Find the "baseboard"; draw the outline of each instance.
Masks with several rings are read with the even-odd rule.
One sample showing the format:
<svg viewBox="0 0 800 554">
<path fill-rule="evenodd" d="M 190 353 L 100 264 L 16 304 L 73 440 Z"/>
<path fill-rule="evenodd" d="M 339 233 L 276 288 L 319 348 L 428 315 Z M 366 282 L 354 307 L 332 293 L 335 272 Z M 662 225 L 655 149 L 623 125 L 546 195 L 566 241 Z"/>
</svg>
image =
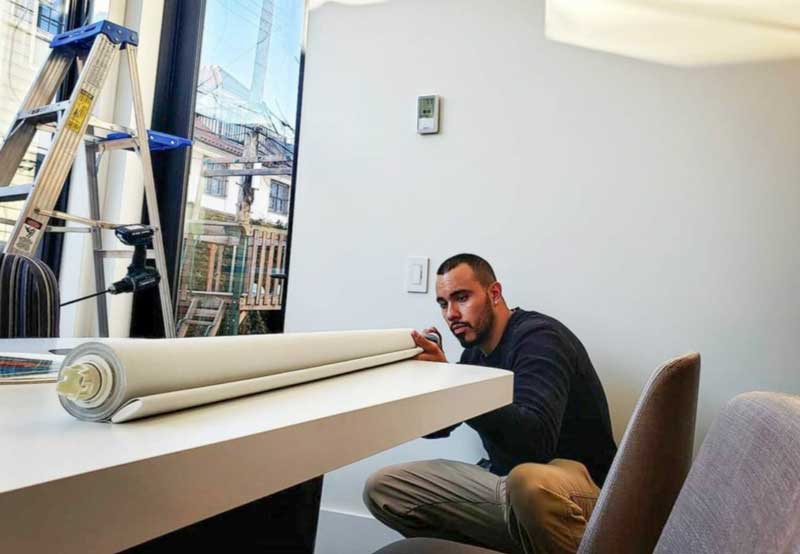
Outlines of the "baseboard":
<svg viewBox="0 0 800 554">
<path fill-rule="evenodd" d="M 384 525 L 371 517 L 362 515 L 332 510 L 322 508 L 320 512 L 316 543 L 315 554 L 371 554 L 386 545 L 402 538 L 399 534 Z"/>
</svg>

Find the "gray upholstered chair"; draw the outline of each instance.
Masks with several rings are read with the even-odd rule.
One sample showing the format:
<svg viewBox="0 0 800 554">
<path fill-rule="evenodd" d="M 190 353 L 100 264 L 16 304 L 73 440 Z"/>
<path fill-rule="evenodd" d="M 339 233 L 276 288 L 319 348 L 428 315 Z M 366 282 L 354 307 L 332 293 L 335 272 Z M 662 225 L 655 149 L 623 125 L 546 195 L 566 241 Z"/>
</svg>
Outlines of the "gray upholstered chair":
<svg viewBox="0 0 800 554">
<path fill-rule="evenodd" d="M 688 471 L 691 463 L 699 383 L 700 357 L 698 353 L 690 353 L 666 362 L 653 373 L 643 390 L 622 440 L 580 547 L 581 553 L 639 553 L 652 551 Z M 374 554 L 484 554 L 486 550 L 449 541 L 434 539 L 406 539 L 385 547 Z"/>
<path fill-rule="evenodd" d="M 754 392 L 736 396 L 722 411 L 707 434 L 655 549 L 656 554 L 800 553 L 800 397 L 773 393 Z"/>
<path fill-rule="evenodd" d="M 60 310 L 58 285 L 56 277 L 47 265 L 40 260 L 19 255 L 0 254 L 0 338 L 53 337 L 58 337 Z"/>
<path fill-rule="evenodd" d="M 373 554 L 500 554 L 496 551 L 446 540 L 427 538 L 411 538 L 398 541 L 382 548 Z"/>
<path fill-rule="evenodd" d="M 579 548 L 579 554 L 636 554 L 652 552 L 691 466 L 693 448 L 700 373 L 700 355 L 691 353 L 666 362 L 653 373 L 638 401 L 585 532 Z"/>
</svg>

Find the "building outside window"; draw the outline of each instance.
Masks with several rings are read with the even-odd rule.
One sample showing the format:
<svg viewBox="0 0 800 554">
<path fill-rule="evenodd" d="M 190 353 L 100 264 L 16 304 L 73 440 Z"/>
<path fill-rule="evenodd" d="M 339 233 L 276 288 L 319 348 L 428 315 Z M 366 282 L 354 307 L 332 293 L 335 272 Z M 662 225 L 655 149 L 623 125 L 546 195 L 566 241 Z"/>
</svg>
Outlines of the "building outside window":
<svg viewBox="0 0 800 554">
<path fill-rule="evenodd" d="M 275 213 L 282 214 L 288 214 L 289 202 L 289 185 L 278 180 L 272 179 L 271 183 L 269 201 L 269 210 Z"/>
<path fill-rule="evenodd" d="M 43 1 L 39 3 L 37 22 L 37 27 L 41 30 L 54 35 L 61 33 L 65 29 L 66 19 L 66 15 L 64 11 L 63 2 L 58 1 L 52 2 Z"/>
<path fill-rule="evenodd" d="M 49 43 L 51 36 L 66 30 L 67 10 L 70 4 L 67 0 L 8 0 L 0 2 L 0 65 L 3 69 L 0 75 L 0 143 L 5 142 L 5 133 L 10 129 L 12 120 L 20 107 L 34 79 L 50 52 Z M 32 183 L 52 140 L 49 133 L 37 132 L 19 168 L 10 183 L 0 183 L 0 186 Z M 0 202 L 0 249 L 4 244 L 22 208 L 23 201 Z"/>
<path fill-rule="evenodd" d="M 236 2 L 207 1 L 197 82 L 193 142 L 187 188 L 184 233 L 176 311 L 179 336 L 206 336 L 273 332 L 281 330 L 287 263 L 290 194 L 295 146 L 295 132 L 305 0 L 237 0 Z"/>
<path fill-rule="evenodd" d="M 212 196 L 219 197 L 225 197 L 227 193 L 227 182 L 225 177 L 205 177 L 205 193 Z"/>
<path fill-rule="evenodd" d="M 217 197 L 226 197 L 226 182 L 224 178 L 218 177 L 211 177 L 205 179 L 205 190 L 206 194 Z"/>
<path fill-rule="evenodd" d="M 20 23 L 31 23 L 35 12 L 36 16 L 36 25 L 38 29 L 51 35 L 55 35 L 64 31 L 66 27 L 66 18 L 67 2 L 63 0 L 10 0 L 9 5 L 11 6 L 13 15 Z"/>
</svg>

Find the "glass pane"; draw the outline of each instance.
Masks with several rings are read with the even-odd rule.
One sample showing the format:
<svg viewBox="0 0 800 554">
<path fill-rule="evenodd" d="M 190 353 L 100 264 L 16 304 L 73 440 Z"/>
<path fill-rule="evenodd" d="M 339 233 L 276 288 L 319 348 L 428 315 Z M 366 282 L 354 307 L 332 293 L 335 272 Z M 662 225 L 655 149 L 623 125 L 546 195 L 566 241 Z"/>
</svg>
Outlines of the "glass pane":
<svg viewBox="0 0 800 554">
<path fill-rule="evenodd" d="M 283 305 L 286 268 L 285 264 L 292 165 L 295 150 L 294 137 L 304 0 L 208 0 L 197 92 L 194 139 L 188 189 L 177 315 L 178 336 L 249 334 L 281 330 L 277 317 Z"/>
<path fill-rule="evenodd" d="M 65 30 L 69 2 L 65 0 L 0 0 L 0 84 L 0 142 L 4 142 L 11 129 L 12 120 L 20 108 L 34 79 L 50 52 L 49 43 L 53 36 Z M 52 136 L 50 133 L 37 132 L 22 162 L 10 183 L 0 183 L 1 186 L 32 183 L 44 158 Z M 0 250 L 4 246 L 12 227 L 20 212 L 23 201 L 4 202 L 0 198 Z"/>
<path fill-rule="evenodd" d="M 107 19 L 114 21 L 110 14 L 110 2 L 113 0 L 90 0 L 90 17 L 87 23 L 88 24 Z"/>
</svg>

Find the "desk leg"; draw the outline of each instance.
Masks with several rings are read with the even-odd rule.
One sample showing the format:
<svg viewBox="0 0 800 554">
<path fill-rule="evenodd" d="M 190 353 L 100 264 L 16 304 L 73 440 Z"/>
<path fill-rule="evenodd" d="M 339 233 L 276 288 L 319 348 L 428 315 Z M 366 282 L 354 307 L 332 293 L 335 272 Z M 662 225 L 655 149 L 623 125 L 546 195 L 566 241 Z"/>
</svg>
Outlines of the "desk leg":
<svg viewBox="0 0 800 554">
<path fill-rule="evenodd" d="M 125 551 L 128 554 L 147 554 L 190 551 L 203 552 L 210 550 L 291 554 L 313 554 L 318 522 L 323 476 L 316 478 L 176 531 Z"/>
</svg>

